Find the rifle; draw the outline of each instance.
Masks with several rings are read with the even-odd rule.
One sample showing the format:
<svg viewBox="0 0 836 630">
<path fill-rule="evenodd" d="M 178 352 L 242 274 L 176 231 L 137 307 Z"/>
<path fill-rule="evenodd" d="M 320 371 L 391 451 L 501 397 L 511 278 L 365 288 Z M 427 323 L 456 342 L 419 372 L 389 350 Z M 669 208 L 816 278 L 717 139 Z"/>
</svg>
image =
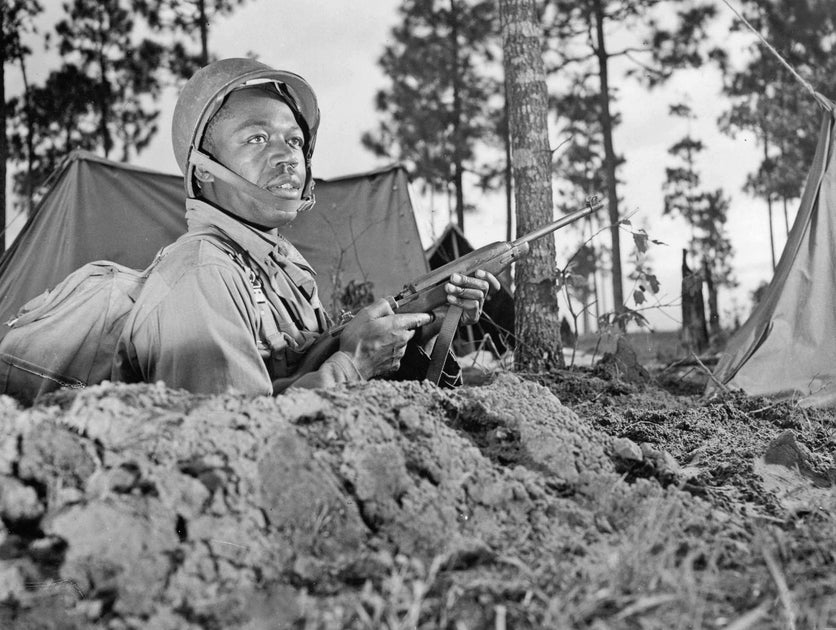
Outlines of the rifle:
<svg viewBox="0 0 836 630">
<path fill-rule="evenodd" d="M 510 265 L 528 254 L 531 242 L 547 235 L 595 212 L 603 207 L 603 203 L 593 196 L 588 198 L 584 207 L 512 241 L 499 241 L 489 244 L 444 265 L 405 285 L 401 292 L 386 298 L 395 313 L 432 313 L 435 308 L 448 304 L 445 284 L 453 274 L 470 275 L 480 269 L 496 275 Z M 462 313 L 462 308 L 450 304 L 444 319 L 433 349 L 427 379 L 437 384 L 442 373 L 442 369 Z M 338 349 L 339 335 L 347 323 L 345 322 L 329 329 L 314 343 L 300 366 L 301 373 L 317 369 L 325 359 Z"/>
</svg>

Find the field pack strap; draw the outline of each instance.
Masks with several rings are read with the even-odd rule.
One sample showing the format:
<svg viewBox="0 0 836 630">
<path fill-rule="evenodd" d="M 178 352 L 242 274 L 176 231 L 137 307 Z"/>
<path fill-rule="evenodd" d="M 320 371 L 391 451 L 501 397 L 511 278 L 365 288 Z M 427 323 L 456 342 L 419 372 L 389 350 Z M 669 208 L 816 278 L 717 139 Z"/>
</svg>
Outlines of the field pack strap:
<svg viewBox="0 0 836 630">
<path fill-rule="evenodd" d="M 427 371 L 426 379 L 437 386 L 443 373 L 444 366 L 463 312 L 461 306 L 450 305 L 448 309 L 437 337 L 433 349 L 430 360 L 430 364 Z"/>
<path fill-rule="evenodd" d="M 264 293 L 262 283 L 254 269 L 249 265 L 244 257 L 240 252 L 236 252 L 236 255 L 229 254 L 238 264 L 244 268 L 260 314 L 262 332 L 269 348 L 272 350 L 282 347 L 279 340 L 283 338 L 280 329 L 270 311 L 268 301 Z"/>
</svg>

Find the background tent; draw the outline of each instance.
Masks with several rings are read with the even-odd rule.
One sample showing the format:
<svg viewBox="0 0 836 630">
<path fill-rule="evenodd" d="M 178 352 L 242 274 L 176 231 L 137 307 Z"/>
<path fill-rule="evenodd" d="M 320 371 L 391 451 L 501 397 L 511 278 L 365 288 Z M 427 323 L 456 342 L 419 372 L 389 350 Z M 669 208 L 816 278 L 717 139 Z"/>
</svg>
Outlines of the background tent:
<svg viewBox="0 0 836 630">
<path fill-rule="evenodd" d="M 486 302 L 484 308 L 485 316 L 477 324 L 459 328 L 456 333 L 455 344 L 456 352 L 463 356 L 479 348 L 484 338 L 490 336 L 494 349 L 489 345 L 484 349 L 489 350 L 495 349 L 501 356 L 511 343 L 514 330 L 514 309 L 513 298 L 510 292 L 510 272 L 507 268 L 499 277 L 502 287 L 499 292 L 491 296 Z M 426 252 L 426 257 L 431 269 L 435 269 L 475 250 L 456 224 L 449 224 L 442 234 Z"/>
<path fill-rule="evenodd" d="M 836 137 L 833 106 L 830 102 L 830 109 L 824 113 L 815 158 L 806 182 L 798 213 L 772 280 L 760 302 L 748 320 L 730 340 L 715 369 L 714 377 L 721 383 L 739 388 L 751 395 L 797 396 L 806 406 L 836 406 L 836 156 L 834 152 Z M 709 384 L 709 392 L 717 386 Z"/>
<path fill-rule="evenodd" d="M 145 268 L 158 250 L 185 232 L 183 178 L 106 160 L 87 152 L 74 152 L 54 175 L 46 195 L 0 262 L 0 322 L 8 321 L 27 300 L 54 286 L 76 268 L 92 260 L 107 259 L 135 268 Z M 316 180 L 317 203 L 313 210 L 300 216 L 285 233 L 316 269 L 323 302 L 330 309 L 337 293 L 353 279 L 356 283 L 371 282 L 375 298 L 399 291 L 409 279 L 428 272 L 408 192 L 408 181 L 403 167 L 395 166 L 383 170 L 330 180 Z"/>
</svg>

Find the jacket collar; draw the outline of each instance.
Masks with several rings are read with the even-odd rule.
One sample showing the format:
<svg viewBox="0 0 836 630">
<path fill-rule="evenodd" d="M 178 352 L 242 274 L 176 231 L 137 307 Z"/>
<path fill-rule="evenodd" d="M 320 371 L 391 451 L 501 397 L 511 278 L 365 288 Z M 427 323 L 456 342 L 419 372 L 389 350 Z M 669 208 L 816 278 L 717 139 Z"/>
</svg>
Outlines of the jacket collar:
<svg viewBox="0 0 836 630">
<path fill-rule="evenodd" d="M 270 257 L 283 268 L 289 261 L 316 276 L 314 270 L 298 250 L 275 229 L 265 231 L 259 230 L 238 220 L 232 215 L 225 213 L 207 202 L 189 197 L 186 201 L 186 219 L 189 232 L 205 230 L 218 231 L 225 235 L 246 251 L 253 261 L 266 268 L 270 266 Z"/>
</svg>

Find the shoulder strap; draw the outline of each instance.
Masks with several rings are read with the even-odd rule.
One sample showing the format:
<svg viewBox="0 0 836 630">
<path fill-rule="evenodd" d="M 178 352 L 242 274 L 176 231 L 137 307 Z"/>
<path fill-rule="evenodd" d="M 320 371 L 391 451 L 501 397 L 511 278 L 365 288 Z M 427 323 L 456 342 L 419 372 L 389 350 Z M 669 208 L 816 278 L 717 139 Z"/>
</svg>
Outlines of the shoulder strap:
<svg viewBox="0 0 836 630">
<path fill-rule="evenodd" d="M 441 378 L 448 354 L 454 338 L 463 311 L 460 306 L 450 305 L 437 337 L 432 352 L 429 366 L 427 372 L 426 379 L 436 385 L 438 385 Z"/>
</svg>

